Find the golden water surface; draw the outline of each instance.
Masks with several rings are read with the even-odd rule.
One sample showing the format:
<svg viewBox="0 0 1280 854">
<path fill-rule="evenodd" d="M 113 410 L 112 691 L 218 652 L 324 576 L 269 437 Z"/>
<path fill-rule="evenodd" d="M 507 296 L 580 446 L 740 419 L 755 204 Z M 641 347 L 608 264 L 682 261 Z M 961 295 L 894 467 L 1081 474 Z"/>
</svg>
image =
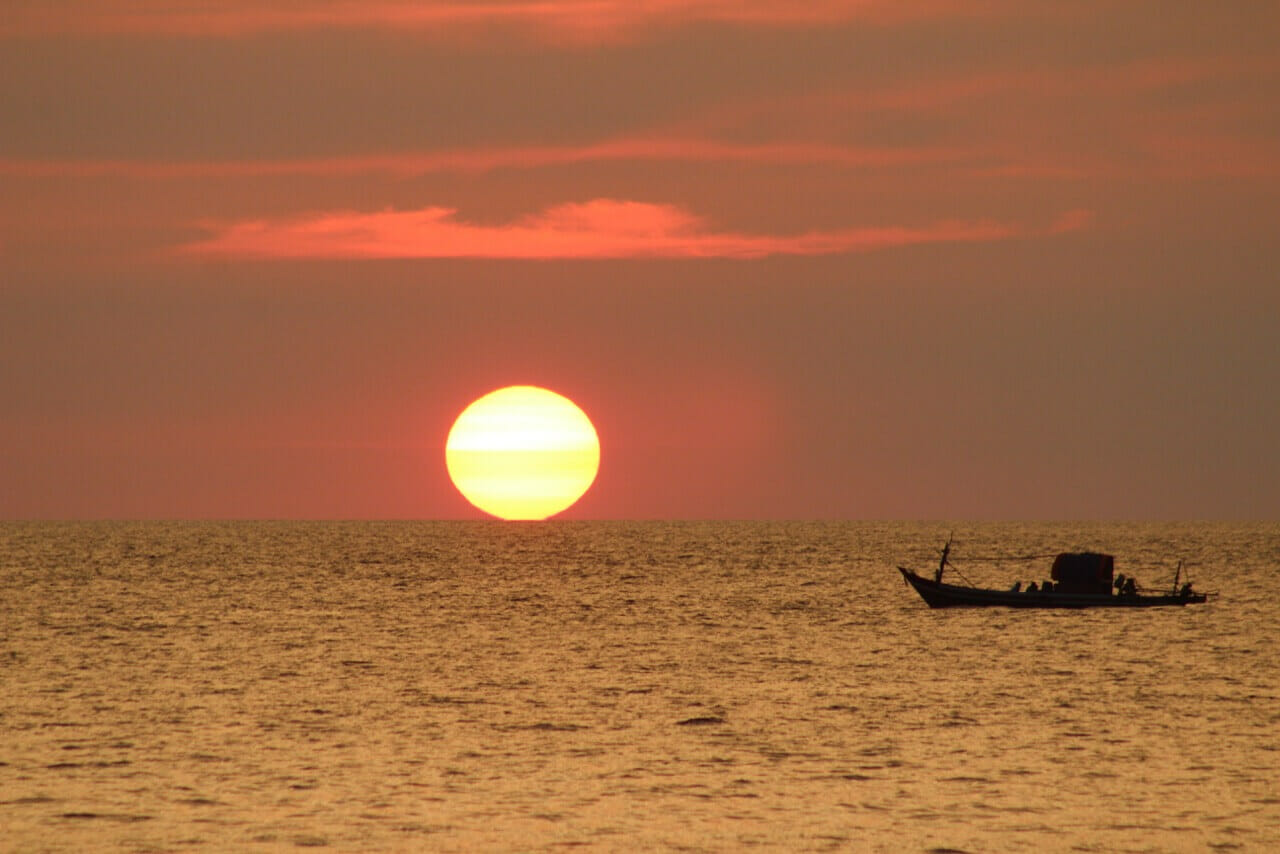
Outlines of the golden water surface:
<svg viewBox="0 0 1280 854">
<path fill-rule="evenodd" d="M 1280 851 L 1280 524 L 1248 524 L 558 523 L 8 523 L 0 526 L 0 849 L 18 851 L 429 850 L 585 850 L 1126 851 Z M 972 582 L 998 586 L 1045 577 L 1048 563 L 965 562 L 965 555 L 1025 555 L 1086 548 L 1107 551 L 1148 586 L 1169 585 L 1178 558 L 1217 599 L 1185 608 L 1053 612 L 990 610 L 931 611 L 900 581 L 898 562 L 926 569 L 953 528 L 956 566 Z"/>
</svg>

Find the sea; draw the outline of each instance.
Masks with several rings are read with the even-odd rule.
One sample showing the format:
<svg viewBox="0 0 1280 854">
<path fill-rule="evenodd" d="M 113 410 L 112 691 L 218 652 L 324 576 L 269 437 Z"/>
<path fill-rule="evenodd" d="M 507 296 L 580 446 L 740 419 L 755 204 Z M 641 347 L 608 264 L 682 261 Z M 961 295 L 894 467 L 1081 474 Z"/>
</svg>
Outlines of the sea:
<svg viewBox="0 0 1280 854">
<path fill-rule="evenodd" d="M 113 522 L 0 524 L 0 851 L 594 851 L 1143 852 L 1280 850 L 1280 523 L 648 522 Z M 953 578 L 995 588 L 1046 578 L 1056 551 L 1103 550 L 1147 589 L 1168 589 L 1177 573 L 1216 597 L 1189 607 L 1068 611 L 931 609 L 903 583 L 898 564 L 930 571 L 952 537 Z"/>
</svg>

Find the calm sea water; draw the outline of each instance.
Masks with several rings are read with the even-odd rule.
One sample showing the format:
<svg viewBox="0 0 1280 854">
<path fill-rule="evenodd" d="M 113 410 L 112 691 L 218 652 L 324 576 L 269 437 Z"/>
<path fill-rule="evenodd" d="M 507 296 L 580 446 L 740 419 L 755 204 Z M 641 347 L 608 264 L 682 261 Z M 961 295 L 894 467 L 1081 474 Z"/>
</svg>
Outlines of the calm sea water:
<svg viewBox="0 0 1280 854">
<path fill-rule="evenodd" d="M 952 525 L 896 523 L 129 523 L 0 525 L 0 848 L 7 850 L 221 851 L 325 847 L 337 850 L 595 850 L 1120 851 L 1280 850 L 1280 524 L 957 524 L 955 559 L 965 577 L 994 586 L 1045 577 L 1047 564 L 965 562 L 966 555 L 1024 555 L 1087 547 L 1117 554 L 1117 569 L 1163 587 L 1182 558 L 1199 586 L 1222 594 L 1202 607 L 1113 611 L 929 611 L 893 569 L 899 563 L 928 568 Z"/>
</svg>

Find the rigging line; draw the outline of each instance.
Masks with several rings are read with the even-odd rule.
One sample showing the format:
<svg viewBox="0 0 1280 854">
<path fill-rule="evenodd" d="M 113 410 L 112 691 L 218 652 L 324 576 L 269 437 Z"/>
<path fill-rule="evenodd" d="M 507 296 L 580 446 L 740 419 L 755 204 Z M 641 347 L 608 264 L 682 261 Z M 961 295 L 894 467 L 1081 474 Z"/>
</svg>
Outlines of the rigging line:
<svg viewBox="0 0 1280 854">
<path fill-rule="evenodd" d="M 950 567 L 954 574 L 958 576 L 970 586 L 972 587 L 977 586 L 969 579 L 949 560 L 947 562 L 947 566 Z"/>
<path fill-rule="evenodd" d="M 1023 555 L 985 556 L 964 555 L 963 560 L 970 561 L 991 561 L 995 562 L 1002 561 L 1014 561 L 1043 559 L 1057 556 L 1057 553 L 1047 553 L 1045 554 Z"/>
</svg>

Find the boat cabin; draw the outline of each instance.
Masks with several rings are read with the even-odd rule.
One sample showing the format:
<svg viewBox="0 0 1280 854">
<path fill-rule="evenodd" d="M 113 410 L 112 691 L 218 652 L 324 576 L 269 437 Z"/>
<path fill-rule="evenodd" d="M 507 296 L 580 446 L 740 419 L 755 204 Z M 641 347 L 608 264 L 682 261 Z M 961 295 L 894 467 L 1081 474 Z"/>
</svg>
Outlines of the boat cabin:
<svg viewBox="0 0 1280 854">
<path fill-rule="evenodd" d="M 1070 593 L 1086 593 L 1111 594 L 1114 577 L 1114 559 L 1112 555 L 1093 553 L 1064 553 L 1057 555 L 1052 566 L 1051 575 L 1055 590 Z"/>
</svg>

